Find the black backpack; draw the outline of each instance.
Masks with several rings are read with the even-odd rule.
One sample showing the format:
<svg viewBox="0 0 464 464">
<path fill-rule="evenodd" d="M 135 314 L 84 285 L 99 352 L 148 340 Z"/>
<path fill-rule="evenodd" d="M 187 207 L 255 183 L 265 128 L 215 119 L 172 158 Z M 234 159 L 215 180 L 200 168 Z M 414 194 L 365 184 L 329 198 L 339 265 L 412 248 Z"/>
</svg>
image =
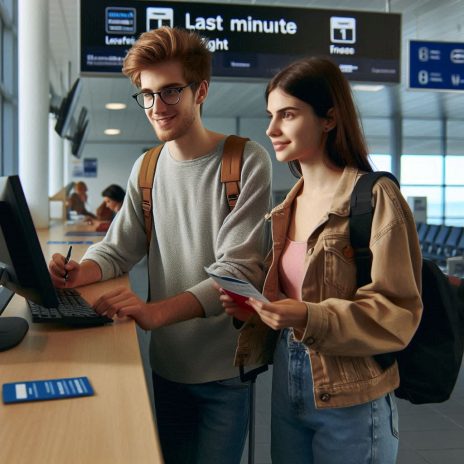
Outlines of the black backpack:
<svg viewBox="0 0 464 464">
<path fill-rule="evenodd" d="M 424 308 L 419 326 L 410 343 L 404 350 L 394 353 L 376 355 L 375 359 L 384 368 L 390 366 L 396 359 L 399 367 L 400 385 L 395 391 L 395 395 L 414 404 L 435 403 L 446 401 L 453 391 L 460 369 L 464 350 L 464 308 L 463 283 L 458 287 L 450 283 L 447 277 L 432 260 L 422 259 L 422 300 Z M 372 257 L 369 246 L 373 213 L 372 198 L 372 187 L 381 176 L 387 176 L 399 185 L 397 179 L 389 172 L 374 172 L 363 175 L 356 184 L 351 197 L 350 224 L 350 240 L 355 252 L 357 271 L 357 284 L 359 288 L 371 281 L 371 272 Z"/>
</svg>

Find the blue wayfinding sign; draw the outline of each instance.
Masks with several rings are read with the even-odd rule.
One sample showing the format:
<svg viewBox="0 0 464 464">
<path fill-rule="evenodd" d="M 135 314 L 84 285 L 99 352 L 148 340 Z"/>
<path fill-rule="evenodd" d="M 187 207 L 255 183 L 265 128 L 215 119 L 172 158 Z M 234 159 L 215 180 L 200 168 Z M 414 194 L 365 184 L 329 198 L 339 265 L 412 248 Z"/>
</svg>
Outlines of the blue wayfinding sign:
<svg viewBox="0 0 464 464">
<path fill-rule="evenodd" d="M 414 89 L 433 90 L 456 91 L 464 91 L 464 43 L 421 41 L 415 41 L 411 40 L 409 44 L 409 88 Z"/>
</svg>

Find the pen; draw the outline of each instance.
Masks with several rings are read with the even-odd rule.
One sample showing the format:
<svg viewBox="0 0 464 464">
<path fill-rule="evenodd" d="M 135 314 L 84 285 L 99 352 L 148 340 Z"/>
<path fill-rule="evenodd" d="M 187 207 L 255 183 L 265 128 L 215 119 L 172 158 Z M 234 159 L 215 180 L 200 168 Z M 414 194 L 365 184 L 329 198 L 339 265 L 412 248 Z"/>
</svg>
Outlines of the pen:
<svg viewBox="0 0 464 464">
<path fill-rule="evenodd" d="M 71 257 L 72 247 L 72 245 L 70 245 L 67 254 L 65 258 L 65 263 L 66 265 L 69 261 Z M 68 273 L 69 272 L 65 271 L 64 280 L 66 281 L 68 278 Z"/>
</svg>

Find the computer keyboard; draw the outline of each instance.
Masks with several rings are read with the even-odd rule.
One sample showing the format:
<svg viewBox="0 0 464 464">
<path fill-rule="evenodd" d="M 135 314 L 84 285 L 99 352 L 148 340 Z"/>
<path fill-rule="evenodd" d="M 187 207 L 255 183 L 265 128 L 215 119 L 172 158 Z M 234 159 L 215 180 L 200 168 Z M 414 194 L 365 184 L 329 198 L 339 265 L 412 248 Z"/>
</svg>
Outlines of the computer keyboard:
<svg viewBox="0 0 464 464">
<path fill-rule="evenodd" d="M 82 297 L 76 289 L 55 289 L 59 303 L 58 308 L 47 308 L 28 300 L 28 304 L 32 315 L 32 322 L 54 322 L 74 326 L 91 326 L 100 325 L 113 322 L 113 319 L 98 314 Z"/>
</svg>

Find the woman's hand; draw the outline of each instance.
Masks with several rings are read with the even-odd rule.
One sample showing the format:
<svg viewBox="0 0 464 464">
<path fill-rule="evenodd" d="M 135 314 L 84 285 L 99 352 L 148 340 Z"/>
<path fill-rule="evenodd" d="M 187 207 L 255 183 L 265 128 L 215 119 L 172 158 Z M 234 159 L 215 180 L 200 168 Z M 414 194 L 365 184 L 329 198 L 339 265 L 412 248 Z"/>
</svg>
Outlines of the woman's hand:
<svg viewBox="0 0 464 464">
<path fill-rule="evenodd" d="M 270 303 L 268 303 L 251 298 L 246 301 L 257 313 L 263 322 L 271 328 L 275 330 L 279 330 L 285 328 L 293 328 L 299 331 L 303 331 L 306 329 L 307 319 L 307 307 L 305 303 L 292 299 L 285 299 Z"/>
<path fill-rule="evenodd" d="M 238 304 L 228 295 L 224 291 L 217 283 L 213 282 L 213 285 L 220 294 L 219 298 L 226 313 L 227 314 L 241 321 L 247 321 L 253 312 L 251 306 L 249 309 Z"/>
</svg>

